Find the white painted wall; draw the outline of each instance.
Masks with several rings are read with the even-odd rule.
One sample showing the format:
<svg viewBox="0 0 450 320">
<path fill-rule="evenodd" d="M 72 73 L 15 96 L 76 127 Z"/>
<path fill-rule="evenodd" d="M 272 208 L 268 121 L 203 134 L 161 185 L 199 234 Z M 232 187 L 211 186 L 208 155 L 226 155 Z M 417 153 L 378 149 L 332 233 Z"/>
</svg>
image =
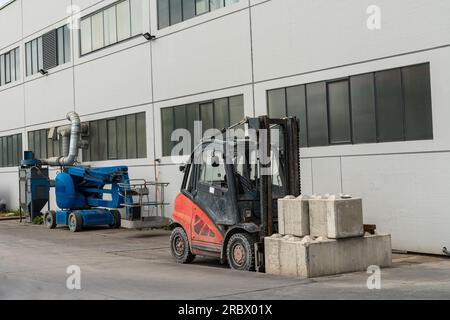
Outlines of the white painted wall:
<svg viewBox="0 0 450 320">
<path fill-rule="evenodd" d="M 379 0 L 375 2 L 370 0 L 342 0 L 338 1 L 320 0 L 272 0 L 263 3 L 252 10 L 255 69 L 255 79 L 258 81 L 270 78 L 281 77 L 352 63 L 450 44 L 450 2 L 446 0 L 437 0 L 432 2 L 425 0 Z M 374 32 L 366 27 L 367 18 L 366 9 L 374 3 L 381 8 L 382 25 L 381 30 Z"/>
<path fill-rule="evenodd" d="M 142 111 L 147 111 L 147 159 L 89 163 L 94 166 L 129 165 L 132 178 L 144 178 L 170 182 L 166 200 L 172 202 L 180 187 L 182 175 L 170 158 L 162 157 L 160 108 L 240 94 L 244 94 L 245 115 L 261 115 L 267 112 L 266 90 L 430 61 L 433 114 L 434 140 L 310 148 L 301 150 L 302 189 L 305 194 L 343 192 L 363 197 L 366 223 L 376 223 L 380 232 L 392 232 L 393 248 L 440 254 L 441 246 L 450 245 L 450 237 L 447 232 L 450 218 L 445 209 L 450 175 L 448 167 L 450 148 L 450 132 L 448 124 L 450 117 L 450 72 L 450 2 L 446 0 L 376 0 L 382 11 L 382 30 L 370 32 L 366 27 L 367 7 L 374 2 L 367 0 L 241 0 L 238 4 L 206 14 L 162 30 L 157 30 L 156 0 L 144 0 L 144 30 L 158 37 L 150 43 L 141 36 L 83 57 L 79 57 L 78 32 L 73 31 L 73 56 L 71 62 L 51 70 L 48 76 L 35 75 L 0 89 L 0 136 L 23 132 L 24 151 L 27 147 L 26 131 L 66 124 L 65 114 L 74 108 L 86 121 Z M 21 69 L 24 75 L 24 43 L 50 30 L 63 25 L 67 17 L 66 8 L 71 2 L 82 9 L 81 15 L 88 14 L 114 2 L 114 0 L 17 0 L 0 11 L 0 54 L 20 45 L 22 57 Z M 12 207 L 17 207 L 18 191 L 17 169 L 0 167 L 0 197 L 4 197 Z M 155 167 L 157 158 L 162 164 Z M 166 213 L 170 215 L 171 205 Z"/>
<path fill-rule="evenodd" d="M 21 20 L 22 22 L 21 13 L 21 4 L 22 0 L 17 0 L 0 10 L 0 25 L 2 26 L 0 29 L 0 49 L 2 52 L 4 48 L 9 46 L 14 43 L 19 42 L 22 38 L 22 31 Z"/>
</svg>

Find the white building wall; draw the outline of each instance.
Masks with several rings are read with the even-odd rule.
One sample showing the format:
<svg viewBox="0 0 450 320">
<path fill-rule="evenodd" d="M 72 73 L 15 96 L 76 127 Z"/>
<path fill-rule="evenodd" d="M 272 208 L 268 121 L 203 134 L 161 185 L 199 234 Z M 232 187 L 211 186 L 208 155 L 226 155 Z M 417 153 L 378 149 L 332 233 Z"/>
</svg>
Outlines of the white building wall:
<svg viewBox="0 0 450 320">
<path fill-rule="evenodd" d="M 448 85 L 450 81 L 450 2 L 446 0 L 378 0 L 374 1 L 364 0 L 241 0 L 238 4 L 209 13 L 161 30 L 157 30 L 156 0 L 144 0 L 144 30 L 158 37 L 150 43 L 141 36 L 81 57 L 79 53 L 79 36 L 77 30 L 72 32 L 72 61 L 51 70 L 48 76 L 36 75 L 25 78 L 24 46 L 26 42 L 66 23 L 68 6 L 72 4 L 79 7 L 83 16 L 111 4 L 114 0 L 17 0 L 0 11 L 0 54 L 21 45 L 21 80 L 0 88 L 1 136 L 23 132 L 23 149 L 27 150 L 27 132 L 67 123 L 64 115 L 71 110 L 77 111 L 85 121 L 144 111 L 147 117 L 147 159 L 93 162 L 93 166 L 129 165 L 132 178 L 144 178 L 170 182 L 166 199 L 172 203 L 183 177 L 169 157 L 162 157 L 160 108 L 240 94 L 244 95 L 245 115 L 267 114 L 266 90 L 342 77 L 362 73 L 426 62 L 430 62 L 434 140 L 305 148 L 301 150 L 302 186 L 304 194 L 342 192 L 364 197 L 365 222 L 377 224 L 380 232 L 392 232 L 394 248 L 421 252 L 440 253 L 442 247 L 450 244 L 450 234 L 446 232 L 450 217 L 444 209 L 450 175 L 447 163 L 450 152 L 450 132 L 448 128 L 450 92 Z M 11 207 L 18 206 L 18 189 L 17 168 L 0 168 L 0 196 L 6 199 Z M 377 4 L 382 9 L 382 28 L 376 32 L 366 29 L 367 6 Z M 170 216 L 171 205 L 165 213 Z"/>
</svg>

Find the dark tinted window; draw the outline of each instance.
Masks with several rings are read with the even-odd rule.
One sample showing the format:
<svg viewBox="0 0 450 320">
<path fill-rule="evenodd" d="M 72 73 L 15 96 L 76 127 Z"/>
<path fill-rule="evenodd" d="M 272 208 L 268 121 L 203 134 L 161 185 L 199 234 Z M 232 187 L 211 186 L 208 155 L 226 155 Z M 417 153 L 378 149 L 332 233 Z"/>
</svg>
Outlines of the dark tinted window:
<svg viewBox="0 0 450 320">
<path fill-rule="evenodd" d="M 349 82 L 346 80 L 344 81 L 333 82 L 328 84 L 329 121 L 329 125 L 330 143 L 332 144 L 351 143 L 350 109 Z"/>
<path fill-rule="evenodd" d="M 243 119 L 244 115 L 244 104 L 243 97 L 241 94 L 240 96 L 230 97 L 229 99 L 230 119 L 230 125 L 233 125 L 238 123 Z"/>
<path fill-rule="evenodd" d="M 145 112 L 133 114 L 113 118 L 97 120 L 89 122 L 89 135 L 87 138 L 89 142 L 89 146 L 87 150 L 83 152 L 83 161 L 98 161 L 120 159 L 128 159 L 143 158 L 147 157 L 146 138 L 146 125 Z"/>
<path fill-rule="evenodd" d="M 300 143 L 301 147 L 306 147 L 308 143 L 307 142 L 307 123 L 306 102 L 306 98 L 305 85 L 286 88 L 287 104 L 287 116 L 295 116 L 299 120 L 300 130 Z"/>
<path fill-rule="evenodd" d="M 171 135 L 174 130 L 182 128 L 188 130 L 191 135 L 191 149 L 197 144 L 193 139 L 201 139 L 206 130 L 214 128 L 220 130 L 228 127 L 239 122 L 244 116 L 244 106 L 243 95 L 226 98 L 222 98 L 205 102 L 166 108 L 161 108 L 162 134 L 163 156 L 170 156 L 172 148 L 176 143 L 171 141 Z M 201 121 L 202 125 L 202 132 L 198 132 L 196 137 L 194 130 L 194 121 Z"/>
<path fill-rule="evenodd" d="M 195 16 L 195 0 L 183 0 L 183 20 L 186 20 L 191 18 Z"/>
<path fill-rule="evenodd" d="M 171 135 L 174 130 L 174 121 L 173 108 L 165 108 L 161 110 L 162 131 L 162 135 L 163 145 L 162 143 L 163 150 L 163 154 L 167 156 L 171 154 L 172 146 L 173 148 L 173 143 L 171 140 Z"/>
<path fill-rule="evenodd" d="M 107 124 L 107 120 L 98 120 L 98 125 L 99 145 L 99 150 L 98 152 L 99 156 L 99 160 L 104 160 L 108 159 L 108 149 L 109 141 Z"/>
<path fill-rule="evenodd" d="M 214 115 L 213 111 L 214 111 L 212 102 L 208 103 L 204 103 L 200 105 L 200 113 L 202 121 L 203 127 L 202 125 L 203 133 L 208 130 L 214 128 Z"/>
<path fill-rule="evenodd" d="M 170 18 L 169 5 L 169 1 L 167 0 L 158 0 L 158 25 L 159 29 L 165 28 L 166 27 L 170 25 Z"/>
<path fill-rule="evenodd" d="M 301 141 L 301 146 L 320 146 L 330 144 L 353 143 L 365 143 L 433 139 L 430 75 L 429 63 L 394 69 L 352 76 L 342 79 L 278 89 L 269 90 L 267 94 L 268 106 L 268 114 L 272 117 L 295 116 L 300 119 Z M 306 85 L 306 104 L 304 97 L 304 89 Z"/>
<path fill-rule="evenodd" d="M 228 101 L 227 97 L 223 99 L 218 99 L 214 101 L 214 127 L 218 129 L 222 129 L 228 127 L 230 123 L 229 116 Z"/>
<path fill-rule="evenodd" d="M 272 118 L 281 118 L 286 116 L 286 91 L 283 87 L 282 89 L 278 89 L 269 91 L 268 94 L 269 116 Z"/>
<path fill-rule="evenodd" d="M 146 130 L 146 124 L 145 113 L 140 113 L 136 115 L 136 120 L 137 142 L 137 157 L 140 158 L 146 158 L 147 156 L 147 151 Z"/>
<path fill-rule="evenodd" d="M 405 132 L 407 140 L 433 139 L 432 124 L 431 95 L 430 81 L 429 64 L 424 64 L 422 65 L 414 66 L 402 68 L 402 74 L 404 93 L 406 127 Z"/>
<path fill-rule="evenodd" d="M 354 76 L 350 78 L 351 88 L 352 121 L 353 127 L 353 139 L 355 143 L 367 143 L 376 142 L 376 123 L 375 102 L 374 75 L 371 73 L 362 75 Z"/>
<path fill-rule="evenodd" d="M 394 69 L 375 73 L 378 120 L 378 139 L 382 142 L 404 140 L 403 105 L 401 75 L 400 69 Z"/>
<path fill-rule="evenodd" d="M 221 8 L 239 2 L 239 0 L 165 0 L 158 0 L 158 28 L 161 29 L 180 22 Z"/>
<path fill-rule="evenodd" d="M 14 135 L 0 137 L 0 167 L 14 167 L 19 165 L 22 158 L 22 134 L 16 134 Z"/>
<path fill-rule="evenodd" d="M 169 0 L 170 6 L 170 24 L 175 24 L 181 22 L 183 17 L 182 16 L 182 0 Z"/>
<path fill-rule="evenodd" d="M 309 84 L 306 86 L 307 106 L 308 135 L 309 146 L 323 146 L 328 144 L 328 134 L 327 111 L 326 84 L 324 82 Z"/>
<path fill-rule="evenodd" d="M 126 116 L 127 136 L 127 158 L 129 159 L 133 159 L 137 158 L 137 145 L 136 124 L 136 117 L 133 113 L 132 115 L 128 115 Z"/>
</svg>

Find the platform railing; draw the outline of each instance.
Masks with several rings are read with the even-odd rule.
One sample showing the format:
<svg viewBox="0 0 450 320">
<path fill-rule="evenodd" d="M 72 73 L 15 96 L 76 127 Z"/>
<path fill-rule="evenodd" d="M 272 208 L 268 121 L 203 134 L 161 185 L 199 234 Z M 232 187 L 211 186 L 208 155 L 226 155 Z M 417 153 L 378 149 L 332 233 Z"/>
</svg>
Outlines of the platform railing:
<svg viewBox="0 0 450 320">
<path fill-rule="evenodd" d="M 150 181 L 143 179 L 132 179 L 127 183 L 118 183 L 120 189 L 119 194 L 125 200 L 121 204 L 126 210 L 126 220 L 145 220 L 146 218 L 159 217 L 165 217 L 165 206 L 169 204 L 165 202 L 165 189 L 170 183 Z"/>
</svg>

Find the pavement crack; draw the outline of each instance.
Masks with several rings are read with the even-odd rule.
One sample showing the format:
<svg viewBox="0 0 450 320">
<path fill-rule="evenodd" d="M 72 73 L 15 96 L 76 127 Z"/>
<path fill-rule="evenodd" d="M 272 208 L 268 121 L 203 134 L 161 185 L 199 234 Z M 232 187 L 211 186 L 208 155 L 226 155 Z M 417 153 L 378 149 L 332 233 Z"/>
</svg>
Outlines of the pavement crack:
<svg viewBox="0 0 450 320">
<path fill-rule="evenodd" d="M 309 284 L 316 283 L 316 281 L 309 279 L 304 279 L 299 281 L 302 281 L 298 283 L 279 286 L 271 287 L 260 289 L 258 289 L 247 291 L 238 292 L 230 294 L 207 297 L 199 300 L 219 299 L 222 298 L 230 297 L 243 294 L 261 292 L 277 289 L 289 288 L 290 287 L 301 286 Z"/>
</svg>

